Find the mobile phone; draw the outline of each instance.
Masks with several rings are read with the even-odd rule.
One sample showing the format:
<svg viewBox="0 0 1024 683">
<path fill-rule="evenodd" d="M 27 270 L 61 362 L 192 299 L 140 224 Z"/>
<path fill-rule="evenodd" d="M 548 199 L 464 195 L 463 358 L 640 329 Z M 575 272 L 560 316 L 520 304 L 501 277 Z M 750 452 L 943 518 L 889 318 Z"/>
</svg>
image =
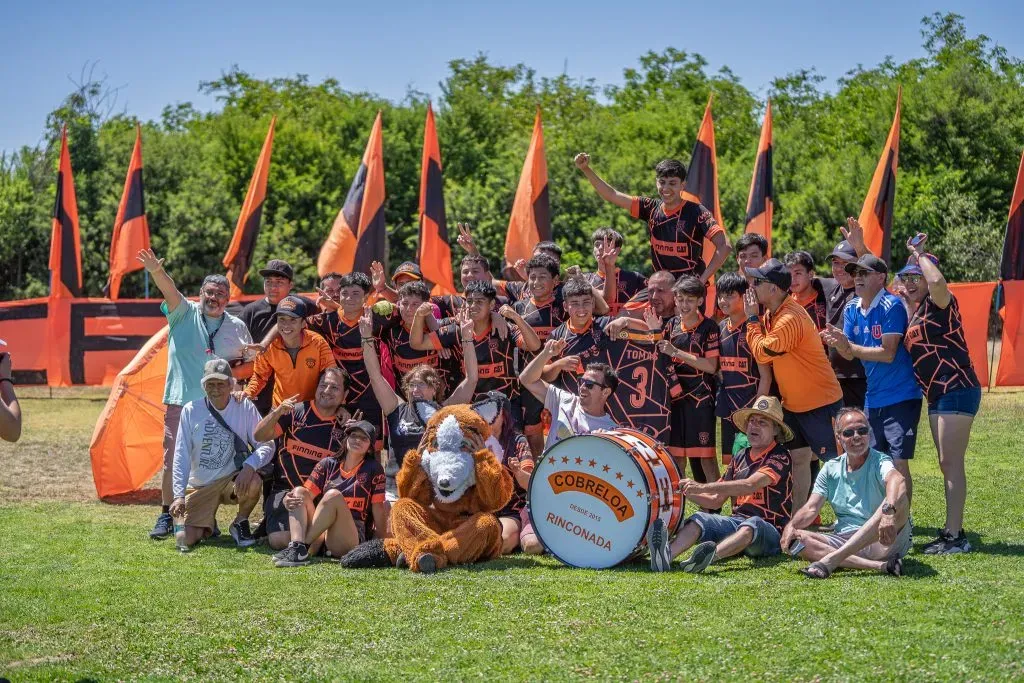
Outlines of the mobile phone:
<svg viewBox="0 0 1024 683">
<path fill-rule="evenodd" d="M 915 247 L 921 244 L 928 236 L 924 233 L 919 232 L 910 240 L 909 244 Z"/>
</svg>

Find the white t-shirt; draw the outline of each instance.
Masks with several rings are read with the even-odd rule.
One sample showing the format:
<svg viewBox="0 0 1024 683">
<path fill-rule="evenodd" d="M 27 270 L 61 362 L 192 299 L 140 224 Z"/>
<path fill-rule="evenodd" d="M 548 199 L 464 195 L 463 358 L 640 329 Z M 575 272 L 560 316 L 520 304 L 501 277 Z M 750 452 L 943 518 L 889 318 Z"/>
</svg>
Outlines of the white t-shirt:
<svg viewBox="0 0 1024 683">
<path fill-rule="evenodd" d="M 588 414 L 580 407 L 580 398 L 549 383 L 544 407 L 551 413 L 552 419 L 551 427 L 544 447 L 546 451 L 559 441 L 572 436 L 591 433 L 596 430 L 616 430 L 619 426 L 607 412 L 602 416 L 597 417 Z"/>
<path fill-rule="evenodd" d="M 230 475 L 236 471 L 234 460 L 234 436 L 222 427 L 211 413 L 205 398 L 185 404 L 182 410 L 178 430 L 173 463 L 173 494 L 175 498 L 184 497 L 187 487 L 198 488 Z M 248 398 L 240 402 L 230 399 L 225 409 L 218 412 L 234 433 L 246 440 L 254 449 L 245 462 L 257 470 L 269 463 L 274 453 L 274 441 L 258 442 L 254 434 L 257 425 L 261 418 L 254 404 Z"/>
</svg>

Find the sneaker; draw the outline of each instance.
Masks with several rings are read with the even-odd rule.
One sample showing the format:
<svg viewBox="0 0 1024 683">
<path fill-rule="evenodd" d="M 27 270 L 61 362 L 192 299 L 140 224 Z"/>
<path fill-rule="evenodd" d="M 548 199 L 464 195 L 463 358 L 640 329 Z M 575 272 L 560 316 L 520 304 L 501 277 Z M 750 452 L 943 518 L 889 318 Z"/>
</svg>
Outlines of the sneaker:
<svg viewBox="0 0 1024 683">
<path fill-rule="evenodd" d="M 234 539 L 237 546 L 241 548 L 253 546 L 256 542 L 251 533 L 248 520 L 243 520 L 240 522 L 234 522 L 230 525 L 229 530 L 230 535 Z"/>
<path fill-rule="evenodd" d="M 930 554 L 953 554 L 966 553 L 971 551 L 971 545 L 962 529 L 958 536 L 947 535 L 945 544 L 941 548 Z"/>
<path fill-rule="evenodd" d="M 696 546 L 689 558 L 681 563 L 681 567 L 684 572 L 691 573 L 701 573 L 713 562 L 716 556 L 716 544 L 712 541 L 706 541 Z"/>
<path fill-rule="evenodd" d="M 924 546 L 923 553 L 928 555 L 939 554 L 941 553 L 948 543 L 952 542 L 954 538 L 947 530 L 943 529 L 940 533 L 939 537 Z"/>
<path fill-rule="evenodd" d="M 650 552 L 650 561 L 651 571 L 658 572 L 670 571 L 671 567 L 671 559 L 669 555 L 669 544 L 664 521 L 659 517 L 654 520 L 648 533 L 647 538 L 648 547 Z"/>
<path fill-rule="evenodd" d="M 258 540 L 261 539 L 267 538 L 268 535 L 267 530 L 267 519 L 265 516 L 257 525 L 255 529 L 252 530 L 252 536 Z"/>
<path fill-rule="evenodd" d="M 174 525 L 172 516 L 168 513 L 161 513 L 157 518 L 156 522 L 153 528 L 149 533 L 150 539 L 164 539 L 174 534 Z"/>
<path fill-rule="evenodd" d="M 272 561 L 276 561 L 285 557 L 288 551 L 290 544 L 282 549 L 276 552 L 272 556 Z"/>
<path fill-rule="evenodd" d="M 280 568 L 285 567 L 294 567 L 307 565 L 309 561 L 308 547 L 304 544 L 292 542 L 283 552 L 283 557 L 275 561 L 275 566 Z"/>
<path fill-rule="evenodd" d="M 211 532 L 210 539 L 215 539 L 221 537 L 221 532 L 218 525 L 215 519 Z"/>
</svg>

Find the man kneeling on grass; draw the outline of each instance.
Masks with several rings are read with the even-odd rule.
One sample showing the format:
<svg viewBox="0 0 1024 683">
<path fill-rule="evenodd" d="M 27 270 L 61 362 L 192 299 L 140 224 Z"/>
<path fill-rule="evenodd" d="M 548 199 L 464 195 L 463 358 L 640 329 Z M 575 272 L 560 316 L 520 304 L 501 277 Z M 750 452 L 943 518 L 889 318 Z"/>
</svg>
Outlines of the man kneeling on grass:
<svg viewBox="0 0 1024 683">
<path fill-rule="evenodd" d="M 173 457 L 173 501 L 169 513 L 176 519 L 184 518 L 184 530 L 176 534 L 178 547 L 184 551 L 215 533 L 217 508 L 223 504 L 238 505 L 238 512 L 230 527 L 230 533 L 239 547 L 248 547 L 255 543 L 249 528 L 248 518 L 259 499 L 262 482 L 258 470 L 270 462 L 274 453 L 274 441 L 258 442 L 254 435 L 260 416 L 253 403 L 247 399 L 232 401 L 231 392 L 234 385 L 230 364 L 225 360 L 216 358 L 206 362 L 201 382 L 206 396 L 202 399 L 189 402 L 182 408 Z"/>
<path fill-rule="evenodd" d="M 811 578 L 826 579 L 839 567 L 866 569 L 898 576 L 902 575 L 902 558 L 911 548 L 912 536 L 905 480 L 889 456 L 869 447 L 870 431 L 867 415 L 859 408 L 844 408 L 839 412 L 836 422 L 836 435 L 846 452 L 822 466 L 808 501 L 794 516 L 783 532 L 782 545 L 791 554 L 813 562 L 801 572 Z M 825 534 L 806 531 L 827 500 L 837 516 L 835 533 Z"/>
<path fill-rule="evenodd" d="M 690 573 L 703 572 L 712 562 L 744 552 L 750 558 L 781 554 L 780 532 L 789 521 L 792 508 L 792 466 L 789 452 L 782 444 L 793 439 L 793 433 L 785 423 L 781 404 L 776 397 L 759 396 L 752 407 L 736 411 L 731 418 L 737 428 L 746 434 L 750 445 L 734 456 L 721 480 L 702 484 L 688 479 L 681 480 L 680 489 L 689 500 L 706 509 L 719 509 L 728 498 L 735 497 L 731 516 L 700 512 L 689 517 L 669 547 L 663 521 L 656 519 L 648 536 L 651 553 L 651 567 L 654 572 L 670 570 L 670 560 L 700 541 L 688 559 L 682 561 L 681 568 Z"/>
<path fill-rule="evenodd" d="M 289 526 L 291 541 L 285 549 L 273 556 L 275 567 L 301 566 L 308 563 L 310 554 L 315 555 L 323 547 L 331 557 L 338 558 L 368 539 L 371 526 L 375 538 L 384 538 L 387 526 L 387 511 L 385 507 L 385 473 L 382 466 L 374 459 L 371 446 L 376 440 L 376 428 L 365 420 L 347 421 L 344 430 L 345 438 L 344 445 L 338 454 L 320 460 L 302 486 L 298 486 L 284 498 L 284 506 L 289 510 Z"/>
</svg>

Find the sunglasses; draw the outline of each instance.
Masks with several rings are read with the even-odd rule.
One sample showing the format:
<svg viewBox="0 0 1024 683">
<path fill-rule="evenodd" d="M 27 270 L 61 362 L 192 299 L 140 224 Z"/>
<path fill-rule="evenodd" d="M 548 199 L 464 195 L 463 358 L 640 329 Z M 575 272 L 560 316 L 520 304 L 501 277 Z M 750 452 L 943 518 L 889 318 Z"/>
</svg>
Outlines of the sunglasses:
<svg viewBox="0 0 1024 683">
<path fill-rule="evenodd" d="M 865 426 L 854 428 L 847 428 L 841 431 L 841 435 L 845 438 L 852 438 L 855 434 L 861 436 L 867 436 L 869 433 L 869 428 Z"/>
<path fill-rule="evenodd" d="M 593 389 L 595 386 L 603 388 L 608 388 L 607 386 L 601 383 L 585 378 L 581 378 L 579 381 L 579 387 L 582 388 Z"/>
</svg>

